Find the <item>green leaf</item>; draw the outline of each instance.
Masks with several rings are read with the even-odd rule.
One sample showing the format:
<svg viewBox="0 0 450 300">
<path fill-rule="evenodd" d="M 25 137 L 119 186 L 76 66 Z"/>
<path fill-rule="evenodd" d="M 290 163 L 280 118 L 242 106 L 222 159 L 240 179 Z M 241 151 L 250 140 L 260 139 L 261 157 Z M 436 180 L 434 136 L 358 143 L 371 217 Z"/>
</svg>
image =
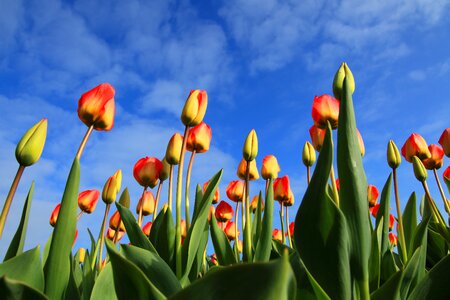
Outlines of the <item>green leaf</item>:
<svg viewBox="0 0 450 300">
<path fill-rule="evenodd" d="M 86 253 L 85 258 L 83 265 L 83 279 L 82 284 L 81 299 L 85 300 L 89 300 L 95 283 L 95 273 L 91 267 L 91 259 L 89 253 Z M 104 299 L 108 299 L 110 298 L 106 298 Z"/>
<path fill-rule="evenodd" d="M 262 221 L 262 201 L 263 201 L 262 197 L 262 193 L 261 190 L 258 197 L 258 201 L 256 210 L 253 222 L 252 223 L 253 227 L 252 225 L 253 235 L 253 244 L 255 249 L 257 248 L 257 244 L 259 240 L 261 234 L 262 224 L 261 219 Z"/>
<path fill-rule="evenodd" d="M 417 284 L 422 278 L 420 278 L 421 273 L 425 274 L 421 270 L 425 269 L 426 252 L 424 248 L 426 246 L 419 246 L 414 253 L 408 262 L 403 272 L 400 288 L 400 293 L 401 299 L 407 299 L 408 296 Z"/>
<path fill-rule="evenodd" d="M 63 299 L 66 300 L 79 300 L 80 298 L 80 293 L 79 286 L 82 282 L 77 280 L 80 278 L 77 278 L 79 274 L 76 275 L 74 266 L 72 267 L 70 271 L 69 281 L 66 288 L 64 292 Z"/>
<path fill-rule="evenodd" d="M 387 282 L 395 273 L 399 271 L 399 268 L 397 267 L 394 255 L 391 249 L 390 249 L 384 253 L 381 257 L 381 258 L 380 279 L 381 283 Z"/>
<path fill-rule="evenodd" d="M 400 298 L 400 285 L 402 277 L 402 271 L 399 271 L 390 277 L 388 281 L 383 284 L 380 288 L 375 291 L 370 295 L 370 299 L 373 300 L 383 300 L 387 299 L 394 300 L 399 300 Z"/>
<path fill-rule="evenodd" d="M 111 263 L 108 262 L 103 268 L 96 280 L 94 286 L 92 290 L 91 299 L 103 299 L 114 300 L 118 299 L 115 289 L 114 284 L 114 280 L 112 267 Z"/>
<path fill-rule="evenodd" d="M 390 247 L 389 234 L 390 228 L 389 230 L 390 216 L 390 198 L 392 182 L 392 174 L 390 174 L 383 188 L 382 193 L 380 199 L 380 205 L 377 213 L 376 220 L 376 228 L 381 224 L 380 220 L 383 220 L 382 227 L 381 243 L 380 252 L 382 258 Z"/>
<path fill-rule="evenodd" d="M 442 235 L 435 231 L 439 225 L 435 223 L 430 223 L 428 228 L 427 249 L 426 260 L 427 258 L 427 265 L 430 269 L 449 253 L 448 250 L 448 244 L 442 236 Z"/>
<path fill-rule="evenodd" d="M 214 248 L 215 253 L 218 261 L 221 266 L 225 266 L 230 265 L 236 263 L 236 259 L 235 257 L 229 241 L 225 234 L 219 227 L 217 224 L 217 221 L 214 214 L 212 214 L 210 222 L 211 234 L 211 238 Z"/>
<path fill-rule="evenodd" d="M 159 226 L 154 245 L 157 251 L 163 260 L 175 271 L 175 227 L 172 212 L 168 206 L 163 215 L 162 220 Z M 153 225 L 151 230 L 153 232 Z"/>
<path fill-rule="evenodd" d="M 344 78 L 344 94 L 340 103 L 337 150 L 337 161 L 340 184 L 340 208 L 346 219 L 349 232 L 350 242 L 350 263 L 352 278 L 359 286 L 360 294 L 362 298 L 369 298 L 368 282 L 369 278 L 368 271 L 368 263 L 370 252 L 370 229 L 369 220 L 367 216 L 368 207 L 367 194 L 367 181 L 363 166 L 356 129 L 356 121 L 353 107 L 352 94 L 348 82 Z"/>
<path fill-rule="evenodd" d="M 197 252 L 196 253 L 189 276 L 190 281 L 193 281 L 202 276 L 203 267 L 204 263 L 206 263 L 205 259 L 206 257 L 206 248 L 208 243 L 209 233 L 209 223 L 207 222 L 204 229 L 203 234 L 200 241 Z"/>
<path fill-rule="evenodd" d="M 9 246 L 5 256 L 4 261 L 5 261 L 22 253 L 25 241 L 30 209 L 33 195 L 34 187 L 34 181 L 33 181 L 30 188 L 24 205 L 20 222 L 15 234 Z"/>
<path fill-rule="evenodd" d="M 37 300 L 43 300 L 48 299 L 46 296 L 36 289 L 27 285 L 22 282 L 14 280 L 4 277 L 0 277 L 0 294 L 3 300 L 26 300 L 30 299 Z"/>
<path fill-rule="evenodd" d="M 415 230 L 417 226 L 417 214 L 416 199 L 416 195 L 414 191 L 410 196 L 409 198 L 406 206 L 403 213 L 403 224 L 405 236 L 405 240 L 407 245 L 406 249 L 408 253 L 412 253 L 410 249 L 412 246 L 413 235 Z"/>
<path fill-rule="evenodd" d="M 43 291 L 44 287 L 44 275 L 42 269 L 42 263 L 41 265 L 39 246 L 19 255 L 8 260 L 0 265 L 0 277 L 5 276 L 10 279 L 16 280 L 20 281 L 37 290 Z"/>
<path fill-rule="evenodd" d="M 369 283 L 370 291 L 374 291 L 378 289 L 380 285 L 380 279 L 381 257 L 380 253 L 381 243 L 381 239 L 383 227 L 383 221 L 380 220 L 380 223 L 372 233 L 371 244 L 371 252 L 369 258 Z M 383 215 L 381 218 L 384 219 Z"/>
<path fill-rule="evenodd" d="M 77 218 L 77 202 L 79 186 L 80 169 L 78 160 L 76 157 L 71 168 L 62 199 L 59 215 L 53 233 L 49 253 L 44 267 L 45 281 L 45 294 L 52 299 L 61 299 L 69 281 L 71 264 L 70 260 L 70 256 L 75 234 Z"/>
<path fill-rule="evenodd" d="M 195 200 L 194 203 L 193 218 L 197 216 L 200 206 L 203 196 L 203 194 L 201 186 L 198 184 L 197 183 L 196 190 Z"/>
<path fill-rule="evenodd" d="M 269 179 L 268 187 L 266 193 L 266 200 L 263 219 L 262 220 L 261 228 L 261 232 L 256 248 L 254 258 L 254 262 L 265 262 L 269 261 L 272 245 L 272 240 L 273 218 L 274 205 L 273 186 L 273 179 Z"/>
<path fill-rule="evenodd" d="M 330 173 L 333 156 L 333 151 L 331 133 L 331 128 L 328 126 L 322 148 L 310 183 L 306 191 L 296 216 L 295 222 L 294 237 L 296 248 L 304 264 L 311 274 L 319 284 L 332 299 L 347 299 L 351 298 L 351 282 L 350 278 L 348 244 L 349 239 L 345 219 L 343 215 L 331 199 L 326 193 L 327 183 Z"/>
<path fill-rule="evenodd" d="M 149 238 L 152 245 L 157 245 L 157 242 L 160 229 L 164 221 L 165 210 L 166 209 L 162 208 L 156 217 L 152 225 Z"/>
</svg>

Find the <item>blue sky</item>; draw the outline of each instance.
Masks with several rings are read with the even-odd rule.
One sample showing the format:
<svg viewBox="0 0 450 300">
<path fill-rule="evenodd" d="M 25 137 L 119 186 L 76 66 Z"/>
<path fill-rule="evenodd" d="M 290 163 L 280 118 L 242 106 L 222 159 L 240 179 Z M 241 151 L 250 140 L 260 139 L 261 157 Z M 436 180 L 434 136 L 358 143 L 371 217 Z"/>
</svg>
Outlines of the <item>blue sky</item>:
<svg viewBox="0 0 450 300">
<path fill-rule="evenodd" d="M 238 0 L 222 1 L 109 1 L 81 0 L 62 2 L 54 0 L 30 1 L 2 0 L 0 4 L 0 148 L 0 194 L 5 198 L 17 167 L 14 155 L 15 145 L 26 130 L 44 116 L 50 120 L 46 147 L 39 163 L 27 169 L 17 192 L 0 247 L 2 254 L 17 225 L 26 193 L 33 179 L 36 183 L 27 243 L 28 247 L 45 242 L 51 231 L 48 221 L 52 208 L 60 201 L 71 162 L 86 128 L 76 115 L 78 99 L 82 93 L 102 82 L 110 82 L 116 89 L 117 116 L 114 129 L 109 132 L 94 132 L 81 161 L 81 190 L 96 188 L 101 190 L 106 179 L 120 167 L 123 172 L 123 186 L 129 186 L 133 208 L 142 190 L 131 175 L 134 163 L 143 156 L 162 157 L 171 134 L 184 130 L 178 118 L 190 89 L 206 89 L 210 98 L 205 121 L 213 127 L 212 151 L 197 156 L 193 172 L 193 182 L 203 183 L 222 167 L 226 170 L 220 188 L 224 199 L 226 184 L 236 178 L 235 171 L 241 156 L 242 144 L 248 132 L 255 127 L 260 141 L 258 167 L 266 154 L 276 154 L 282 170 L 281 175 L 289 174 L 297 201 L 291 213 L 292 219 L 306 187 L 306 174 L 300 158 L 304 142 L 309 139 L 308 129 L 312 125 L 311 104 L 315 95 L 330 93 L 334 74 L 342 61 L 347 61 L 357 81 L 354 97 L 358 126 L 366 145 L 365 166 L 369 182 L 381 188 L 390 171 L 385 161 L 386 144 L 391 137 L 400 148 L 411 132 L 419 132 L 430 143 L 436 143 L 444 128 L 448 127 L 450 84 L 450 4 L 444 0 L 374 1 L 315 1 Z M 399 170 L 401 195 L 403 203 L 414 189 L 422 196 L 421 188 L 412 175 L 412 166 L 404 161 Z M 90 227 L 96 235 L 104 206 L 100 201 L 94 216 L 80 218 L 78 246 L 89 246 L 85 228 Z M 443 207 L 433 180 L 429 182 L 437 203 Z M 263 186 L 260 182 L 251 186 L 255 193 Z"/>
</svg>

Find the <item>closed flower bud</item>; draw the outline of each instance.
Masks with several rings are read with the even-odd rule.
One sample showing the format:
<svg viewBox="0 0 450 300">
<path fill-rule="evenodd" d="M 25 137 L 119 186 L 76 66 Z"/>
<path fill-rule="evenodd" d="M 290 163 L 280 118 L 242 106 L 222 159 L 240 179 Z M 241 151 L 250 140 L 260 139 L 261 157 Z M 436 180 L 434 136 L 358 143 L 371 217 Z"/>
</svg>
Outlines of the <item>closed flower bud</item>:
<svg viewBox="0 0 450 300">
<path fill-rule="evenodd" d="M 389 220 L 389 230 L 391 231 L 393 229 L 395 221 L 395 217 L 391 214 L 390 213 Z"/>
<path fill-rule="evenodd" d="M 167 162 L 171 165 L 178 165 L 180 162 L 181 156 L 181 152 L 183 141 L 183 137 L 180 133 L 175 133 L 169 141 L 168 145 L 167 146 L 165 158 Z"/>
<path fill-rule="evenodd" d="M 355 84 L 353 75 L 350 69 L 345 62 L 343 63 L 342 63 L 335 75 L 333 83 L 333 90 L 334 96 L 338 99 L 342 99 L 344 90 L 343 83 L 345 78 L 350 87 L 351 94 L 353 94 L 355 89 Z"/>
<path fill-rule="evenodd" d="M 444 151 L 440 146 L 435 144 L 431 144 L 428 148 L 431 154 L 431 157 L 423 160 L 422 161 L 425 167 L 429 170 L 438 169 L 442 167 L 443 163 Z"/>
<path fill-rule="evenodd" d="M 159 180 L 160 173 L 163 167 L 163 164 L 157 158 L 153 157 L 145 157 L 138 160 L 133 169 L 133 173 L 134 177 L 139 184 L 144 187 L 148 187 L 152 188 L 156 186 Z"/>
<path fill-rule="evenodd" d="M 250 204 L 250 210 L 254 213 L 256 212 L 259 200 L 259 196 L 257 195 L 255 196 L 254 196 Z M 264 203 L 263 199 L 261 199 L 262 203 L 261 201 L 261 211 L 265 210 L 264 209 Z"/>
<path fill-rule="evenodd" d="M 249 180 L 251 181 L 259 179 L 259 175 L 255 160 L 252 160 L 248 162 L 249 166 Z M 243 158 L 239 164 L 237 171 L 237 175 L 240 179 L 245 180 L 246 178 L 247 161 Z"/>
<path fill-rule="evenodd" d="M 127 208 L 130 208 L 130 198 L 127 186 L 123 191 L 119 199 L 119 203 L 123 206 Z"/>
<path fill-rule="evenodd" d="M 417 180 L 421 181 L 419 182 L 423 182 L 426 180 L 427 176 L 427 171 L 425 167 L 418 157 L 414 155 L 413 160 L 413 166 L 414 174 Z"/>
<path fill-rule="evenodd" d="M 242 240 L 238 240 L 237 243 L 237 248 L 239 253 L 242 253 L 243 246 L 243 242 Z"/>
<path fill-rule="evenodd" d="M 188 135 L 186 143 L 186 150 L 193 152 L 202 153 L 208 151 L 210 147 L 211 137 L 212 139 L 212 134 L 211 127 L 202 121 L 201 123 L 197 125 L 190 129 Z"/>
<path fill-rule="evenodd" d="M 449 191 L 450 189 L 450 166 L 448 166 L 444 172 L 443 175 L 444 182 L 449 186 Z"/>
<path fill-rule="evenodd" d="M 368 185 L 368 199 L 369 207 L 372 207 L 376 205 L 378 199 L 379 193 L 379 192 L 376 186 L 372 185 Z"/>
<path fill-rule="evenodd" d="M 79 100 L 78 105 L 78 116 L 83 123 L 89 127 L 92 126 L 97 130 L 102 130 L 107 131 L 112 129 L 114 124 L 115 106 L 114 100 L 115 90 L 110 84 L 104 83 L 83 94 Z"/>
<path fill-rule="evenodd" d="M 318 128 L 317 126 L 313 125 L 309 130 L 310 135 L 312 143 L 316 151 L 320 152 L 321 149 L 324 141 L 326 131 L 323 129 Z"/>
<path fill-rule="evenodd" d="M 338 125 L 339 109 L 340 102 L 332 96 L 325 94 L 321 96 L 315 96 L 312 107 L 312 117 L 314 121 L 314 125 L 322 129 L 326 129 L 327 121 L 329 121 L 332 129 L 336 129 Z"/>
<path fill-rule="evenodd" d="M 289 225 L 288 229 L 289 231 L 290 236 L 293 236 L 294 232 L 295 222 L 291 222 Z M 286 234 L 287 236 L 287 233 Z"/>
<path fill-rule="evenodd" d="M 142 206 L 142 215 L 146 216 L 151 214 L 154 212 L 155 206 L 155 199 L 153 193 L 150 191 L 145 191 L 144 195 L 142 196 L 138 202 L 136 209 L 136 213 L 139 214 Z"/>
<path fill-rule="evenodd" d="M 48 121 L 44 118 L 37 123 L 28 130 L 23 136 L 17 145 L 15 153 L 16 158 L 18 162 L 21 166 L 30 166 L 38 161 L 42 153 L 45 144 L 47 132 L 47 127 Z"/>
<path fill-rule="evenodd" d="M 443 132 L 439 140 L 439 143 L 442 147 L 444 152 L 447 157 L 450 157 L 450 128 L 446 128 Z"/>
<path fill-rule="evenodd" d="M 217 206 L 216 210 L 215 211 L 215 216 L 218 222 L 226 222 L 232 219 L 233 215 L 233 208 L 228 203 L 224 201 L 220 201 L 220 202 Z"/>
<path fill-rule="evenodd" d="M 375 204 L 374 206 L 369 208 L 369 211 L 374 218 L 376 218 L 377 214 L 377 213 L 379 209 L 380 204 Z"/>
<path fill-rule="evenodd" d="M 397 236 L 394 233 L 390 232 L 388 236 L 389 238 L 390 245 L 393 247 L 397 246 L 398 240 Z"/>
<path fill-rule="evenodd" d="M 93 212 L 94 211 L 98 201 L 99 197 L 100 194 L 98 190 L 87 190 L 80 193 L 79 192 L 78 201 L 78 205 L 80 209 L 84 212 L 89 214 Z"/>
<path fill-rule="evenodd" d="M 108 228 L 106 236 L 109 240 L 113 241 L 114 237 L 116 233 L 116 230 L 112 229 L 113 228 Z M 124 231 L 119 231 L 117 234 L 117 238 L 116 242 L 120 241 L 123 237 L 125 233 Z"/>
<path fill-rule="evenodd" d="M 116 211 L 111 217 L 110 219 L 109 226 L 111 229 L 116 230 L 125 231 L 125 227 L 124 224 L 121 219 L 120 215 L 118 211 Z"/>
<path fill-rule="evenodd" d="M 185 126 L 194 126 L 199 124 L 203 119 L 206 112 L 207 105 L 208 103 L 208 99 L 206 91 L 202 90 L 192 90 L 189 95 L 187 99 L 181 115 L 181 120 Z"/>
<path fill-rule="evenodd" d="M 402 155 L 403 155 L 408 162 L 413 162 L 413 157 L 416 156 L 421 160 L 432 157 L 431 156 L 431 154 L 429 150 L 428 151 L 428 146 L 426 142 L 422 136 L 416 133 L 413 133 L 407 140 L 403 146 L 401 150 Z"/>
<path fill-rule="evenodd" d="M 230 221 L 228 221 L 225 227 L 224 232 L 230 241 L 231 240 L 235 240 L 236 238 L 236 227 L 235 229 L 236 224 L 234 222 Z M 237 229 L 237 233 L 238 237 L 240 235 L 240 231 L 238 230 Z"/>
<path fill-rule="evenodd" d="M 248 135 L 244 143 L 243 152 L 243 157 L 246 161 L 250 161 L 255 159 L 258 153 L 258 141 L 257 137 L 256 132 L 253 128 Z"/>
<path fill-rule="evenodd" d="M 401 162 L 401 158 L 400 153 L 396 145 L 393 140 L 391 140 L 388 142 L 387 153 L 387 159 L 389 166 L 393 169 L 397 169 Z"/>
<path fill-rule="evenodd" d="M 280 178 L 277 178 L 274 182 L 274 199 L 280 202 L 290 201 L 289 200 L 289 198 L 292 197 L 292 193 L 290 187 L 289 178 L 288 176 L 284 176 Z"/>
<path fill-rule="evenodd" d="M 84 263 L 85 256 L 86 252 L 86 249 L 84 248 L 80 248 L 78 252 L 79 262 L 80 263 Z"/>
<path fill-rule="evenodd" d="M 365 154 L 365 148 L 363 140 L 361 135 L 358 129 L 356 129 L 357 136 L 358 138 L 358 142 L 360 150 L 360 151 L 362 158 Z"/>
<path fill-rule="evenodd" d="M 213 265 L 217 266 L 219 265 L 216 254 L 215 253 L 210 256 L 210 260 Z"/>
<path fill-rule="evenodd" d="M 239 180 L 237 180 L 229 183 L 228 187 L 227 185 L 226 193 L 229 199 L 235 202 L 242 202 L 243 198 L 244 190 L 244 182 Z"/>
<path fill-rule="evenodd" d="M 309 167 L 313 166 L 316 160 L 316 155 L 314 147 L 311 143 L 307 141 L 304 146 L 303 148 L 302 157 L 303 164 L 307 167 Z M 323 142 L 324 141 L 322 141 L 319 148 L 320 149 Z"/>
<path fill-rule="evenodd" d="M 295 201 L 295 198 L 293 193 L 291 189 L 289 192 L 289 196 L 288 199 L 283 202 L 283 205 L 287 207 L 289 207 L 293 205 Z"/>
<path fill-rule="evenodd" d="M 60 209 L 61 204 L 58 204 L 54 209 L 52 212 L 49 222 L 52 227 L 54 227 L 57 221 Z"/>
<path fill-rule="evenodd" d="M 212 204 L 215 204 L 219 202 L 220 198 L 220 192 L 219 187 L 217 187 L 213 198 Z M 209 184 L 209 181 L 208 181 L 204 183 L 202 188 L 203 192 L 204 194 Z"/>
<path fill-rule="evenodd" d="M 162 161 L 161 160 L 162 166 L 162 168 L 159 175 L 159 180 L 162 182 L 167 179 L 170 175 L 170 165 L 166 160 L 164 157 Z"/>
<path fill-rule="evenodd" d="M 121 187 L 122 178 L 122 174 L 120 169 L 118 170 L 117 170 L 115 174 L 109 178 L 105 184 L 103 189 L 102 196 L 103 201 L 107 204 L 110 204 L 116 201 L 116 198 L 119 191 Z"/>
<path fill-rule="evenodd" d="M 264 180 L 270 179 L 274 179 L 278 177 L 278 173 L 280 172 L 280 168 L 277 160 L 275 156 L 271 155 L 268 155 L 264 157 L 262 164 L 261 175 Z"/>
<path fill-rule="evenodd" d="M 185 238 L 186 236 L 187 231 L 186 230 L 186 224 L 185 220 L 181 220 L 180 226 L 181 228 L 181 234 L 182 238 Z"/>
<path fill-rule="evenodd" d="M 148 237 L 150 236 L 151 226 L 152 228 L 152 222 L 149 222 L 145 224 L 142 229 L 143 233 Z"/>
<path fill-rule="evenodd" d="M 278 229 L 273 229 L 272 236 L 273 239 L 277 241 L 282 242 L 282 236 L 283 238 L 282 231 Z"/>
</svg>

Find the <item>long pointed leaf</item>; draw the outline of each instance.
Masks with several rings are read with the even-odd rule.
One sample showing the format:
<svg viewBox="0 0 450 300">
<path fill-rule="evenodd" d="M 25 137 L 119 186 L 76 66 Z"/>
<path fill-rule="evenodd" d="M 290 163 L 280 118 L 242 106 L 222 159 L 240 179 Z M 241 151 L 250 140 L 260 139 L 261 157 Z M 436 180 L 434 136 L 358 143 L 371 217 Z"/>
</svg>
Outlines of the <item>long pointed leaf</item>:
<svg viewBox="0 0 450 300">
<path fill-rule="evenodd" d="M 29 299 L 38 300 L 42 300 L 49 299 L 39 291 L 19 281 L 9 279 L 5 277 L 0 277 L 0 294 L 3 300 L 16 300 L 20 299 L 25 300 Z"/>
<path fill-rule="evenodd" d="M 392 174 L 390 174 L 383 188 L 380 200 L 380 205 L 377 213 L 376 220 L 376 228 L 381 224 L 380 220 L 383 220 L 382 226 L 381 245 L 380 252 L 382 258 L 387 251 L 388 251 L 390 244 L 389 238 L 389 234 L 390 228 L 389 229 L 390 215 L 390 198 L 392 182 Z"/>
<path fill-rule="evenodd" d="M 215 252 L 218 261 L 220 266 L 225 266 L 236 263 L 236 259 L 235 257 L 229 241 L 224 232 L 218 227 L 216 218 L 212 213 L 210 223 L 211 233 L 211 237 Z"/>
<path fill-rule="evenodd" d="M 114 280 L 112 266 L 108 261 L 104 267 L 95 281 L 94 287 L 93 287 L 90 299 L 103 299 L 114 300 L 118 299 L 115 289 L 114 284 Z"/>
<path fill-rule="evenodd" d="M 409 198 L 406 206 L 403 213 L 403 224 L 405 236 L 405 240 L 407 245 L 406 249 L 408 253 L 412 253 L 410 249 L 412 245 L 412 241 L 414 232 L 417 226 L 417 216 L 416 195 L 414 191 Z"/>
<path fill-rule="evenodd" d="M 264 262 L 269 261 L 272 244 L 273 215 L 274 208 L 273 189 L 273 180 L 269 179 L 268 187 L 266 193 L 264 214 L 261 227 L 261 231 L 259 239 L 256 248 L 254 259 L 255 262 Z"/>
</svg>

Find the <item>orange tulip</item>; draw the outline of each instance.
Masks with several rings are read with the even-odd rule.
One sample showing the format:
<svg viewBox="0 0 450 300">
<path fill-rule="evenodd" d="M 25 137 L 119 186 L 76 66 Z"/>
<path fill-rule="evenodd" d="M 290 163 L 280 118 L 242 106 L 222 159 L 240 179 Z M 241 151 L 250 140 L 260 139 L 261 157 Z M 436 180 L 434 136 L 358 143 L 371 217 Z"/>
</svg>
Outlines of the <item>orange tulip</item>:
<svg viewBox="0 0 450 300">
<path fill-rule="evenodd" d="M 431 154 L 429 150 L 426 142 L 422 136 L 416 133 L 413 133 L 406 141 L 401 150 L 402 155 L 403 155 L 408 162 L 412 162 L 413 161 L 413 157 L 416 156 L 420 159 L 423 160 L 431 157 Z"/>
<path fill-rule="evenodd" d="M 255 196 L 254 196 L 250 204 L 250 208 L 254 214 L 256 212 L 259 199 L 259 196 L 257 195 Z M 262 198 L 261 201 L 262 199 L 261 206 L 262 212 L 264 209 L 264 201 Z"/>
<path fill-rule="evenodd" d="M 142 206 L 142 215 L 145 216 L 149 215 L 153 213 L 155 208 L 155 199 L 153 193 L 150 191 L 145 191 L 144 195 L 139 199 L 136 209 L 136 213 L 138 214 Z"/>
<path fill-rule="evenodd" d="M 448 185 L 450 185 L 450 166 L 448 166 L 444 172 L 443 175 L 444 182 Z"/>
<path fill-rule="evenodd" d="M 211 220 L 211 216 L 214 215 L 215 215 L 215 208 L 212 204 L 210 207 L 210 209 L 208 213 L 208 222 L 212 221 Z"/>
<path fill-rule="evenodd" d="M 244 182 L 239 180 L 237 180 L 229 183 L 228 187 L 227 185 L 226 193 L 229 199 L 235 202 L 242 202 L 244 193 Z"/>
<path fill-rule="evenodd" d="M 310 135 L 312 143 L 315 149 L 316 150 L 320 152 L 321 149 L 324 141 L 326 131 L 323 129 L 318 128 L 317 126 L 313 125 L 309 130 Z"/>
<path fill-rule="evenodd" d="M 228 221 L 225 227 L 224 232 L 230 241 L 231 240 L 235 240 L 236 238 L 235 226 L 236 226 L 234 222 L 230 221 Z M 238 229 L 237 233 L 239 237 L 240 234 L 240 231 Z"/>
<path fill-rule="evenodd" d="M 379 193 L 379 192 L 376 186 L 372 185 L 368 185 L 368 199 L 369 207 L 374 207 L 378 199 Z"/>
<path fill-rule="evenodd" d="M 278 229 L 273 229 L 272 236 L 273 239 L 277 241 L 282 242 L 282 231 Z"/>
<path fill-rule="evenodd" d="M 431 154 L 430 158 L 425 159 L 422 161 L 426 169 L 430 170 L 437 169 L 441 168 L 443 164 L 444 151 L 440 146 L 435 144 L 432 144 L 428 146 L 428 150 L 429 150 Z"/>
<path fill-rule="evenodd" d="M 248 161 L 249 165 L 249 180 L 251 181 L 259 179 L 259 175 L 258 170 L 256 164 L 256 160 L 254 159 L 250 161 Z M 246 178 L 247 161 L 244 159 L 242 159 L 238 166 L 237 173 L 238 177 L 243 180 L 247 179 Z"/>
<path fill-rule="evenodd" d="M 111 216 L 109 224 L 110 229 L 111 227 L 114 231 L 115 230 L 119 229 L 121 231 L 125 231 L 125 227 L 120 217 L 120 215 L 118 211 L 117 211 Z"/>
<path fill-rule="evenodd" d="M 327 125 L 327 121 L 329 121 L 333 129 L 337 128 L 338 124 L 339 110 L 339 101 L 330 95 L 325 94 L 321 96 L 315 96 L 312 107 L 312 115 L 315 125 L 320 128 L 325 129 Z"/>
<path fill-rule="evenodd" d="M 289 178 L 288 176 L 284 176 L 280 178 L 277 178 L 274 182 L 274 199 L 278 201 L 283 202 L 288 201 L 292 194 L 290 187 Z"/>
<path fill-rule="evenodd" d="M 151 226 L 152 228 L 152 222 L 149 222 L 145 224 L 142 229 L 143 233 L 148 237 L 150 236 Z"/>
<path fill-rule="evenodd" d="M 212 134 L 211 127 L 202 121 L 201 123 L 197 125 L 190 129 L 188 135 L 186 143 L 186 150 L 193 152 L 202 153 L 208 151 L 210 147 L 211 137 L 212 139 Z"/>
<path fill-rule="evenodd" d="M 394 216 L 391 214 L 390 213 L 389 220 L 389 228 L 390 232 L 392 230 L 394 226 L 395 220 Z"/>
<path fill-rule="evenodd" d="M 117 170 L 113 176 L 109 177 L 107 181 L 104 186 L 102 193 L 102 199 L 106 204 L 110 204 L 114 202 L 116 199 L 118 192 L 120 191 L 122 179 L 122 174 L 121 169 Z"/>
<path fill-rule="evenodd" d="M 185 126 L 193 126 L 197 125 L 201 123 L 205 115 L 208 101 L 207 93 L 203 90 L 191 90 L 182 112 L 181 120 Z"/>
<path fill-rule="evenodd" d="M 186 237 L 186 232 L 187 234 L 186 227 L 186 222 L 185 220 L 181 220 L 180 226 L 181 228 L 181 237 L 184 238 Z"/>
<path fill-rule="evenodd" d="M 108 228 L 106 236 L 108 239 L 112 241 L 113 240 L 116 233 L 116 230 L 112 229 L 113 228 Z M 117 239 L 116 242 L 120 241 L 123 237 L 125 233 L 124 231 L 119 231 L 117 235 Z"/>
<path fill-rule="evenodd" d="M 52 212 L 49 222 L 52 227 L 54 227 L 57 221 L 60 209 L 61 204 L 58 204 L 54 209 Z"/>
<path fill-rule="evenodd" d="M 220 199 L 220 192 L 219 187 L 217 187 L 213 198 L 212 204 L 217 204 Z M 204 194 L 209 184 L 209 181 L 208 181 L 206 182 L 205 182 L 202 189 L 203 191 Z"/>
<path fill-rule="evenodd" d="M 277 160 L 275 156 L 273 155 L 268 155 L 266 156 L 265 156 L 262 162 L 262 166 L 261 173 L 262 178 L 266 180 L 270 178 L 273 179 L 277 178 L 280 171 L 280 168 Z"/>
<path fill-rule="evenodd" d="M 134 167 L 133 172 L 134 177 L 141 186 L 148 187 L 152 188 L 156 186 L 159 180 L 159 176 L 163 166 L 161 162 L 157 158 L 153 157 L 145 157 L 138 160 Z"/>
<path fill-rule="evenodd" d="M 292 191 L 293 190 L 289 190 L 289 195 L 288 199 L 283 202 L 283 205 L 287 207 L 289 207 L 293 205 L 294 203 L 294 199 L 295 201 L 294 195 Z"/>
<path fill-rule="evenodd" d="M 220 201 L 215 211 L 215 216 L 218 222 L 226 222 L 232 219 L 233 215 L 233 208 L 228 203 L 224 201 Z"/>
<path fill-rule="evenodd" d="M 450 128 L 446 128 L 443 132 L 439 140 L 439 143 L 442 147 L 446 156 L 450 157 Z"/>
<path fill-rule="evenodd" d="M 107 131 L 112 129 L 114 124 L 115 106 L 114 98 L 115 92 L 114 88 L 109 83 L 103 83 L 83 94 L 79 100 L 78 105 L 78 115 L 81 121 L 89 127 L 92 126 L 97 130 L 102 130 Z"/>
<path fill-rule="evenodd" d="M 375 204 L 374 206 L 369 208 L 369 212 L 371 213 L 374 218 L 376 218 L 377 214 L 377 213 L 379 209 L 380 204 Z"/>
<path fill-rule="evenodd" d="M 78 205 L 80 209 L 84 212 L 89 214 L 93 212 L 95 209 L 99 198 L 100 192 L 97 190 L 87 190 L 80 193 L 79 192 L 78 201 Z"/>
<path fill-rule="evenodd" d="M 170 139 L 166 149 L 165 160 L 171 165 L 177 165 L 180 163 L 181 155 L 181 151 L 184 137 L 179 133 L 175 133 Z"/>
<path fill-rule="evenodd" d="M 396 245 L 397 247 L 398 240 L 397 236 L 394 233 L 390 232 L 389 235 L 388 235 L 391 246 L 395 247 Z"/>
</svg>

